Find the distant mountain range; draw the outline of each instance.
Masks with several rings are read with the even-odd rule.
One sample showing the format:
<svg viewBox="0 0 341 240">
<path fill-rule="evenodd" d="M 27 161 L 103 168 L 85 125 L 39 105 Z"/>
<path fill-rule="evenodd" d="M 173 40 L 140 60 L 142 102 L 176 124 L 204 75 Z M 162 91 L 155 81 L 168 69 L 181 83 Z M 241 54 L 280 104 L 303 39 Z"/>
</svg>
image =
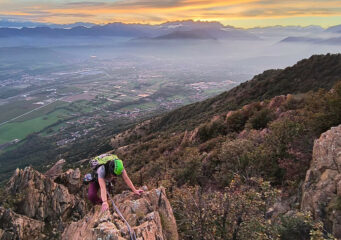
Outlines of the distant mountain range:
<svg viewBox="0 0 341 240">
<path fill-rule="evenodd" d="M 42 26 L 54 28 L 70 28 L 80 26 L 89 27 L 97 25 L 93 23 L 82 22 L 78 22 L 70 24 L 50 24 L 38 22 L 26 21 L 16 21 L 4 19 L 3 19 L 1 20 L 0 21 L 0 28 L 18 28 L 27 27 L 31 28 L 38 27 L 42 27 Z"/>
<path fill-rule="evenodd" d="M 337 25 L 332 27 L 331 27 L 326 30 L 327 32 L 340 33 L 341 33 L 341 25 Z"/>
<path fill-rule="evenodd" d="M 318 44 L 322 44 L 337 45 L 341 44 L 341 36 L 337 37 L 322 38 L 306 37 L 288 37 L 282 40 L 280 43 L 305 43 Z"/>
<path fill-rule="evenodd" d="M 230 39 L 248 39 L 253 40 L 259 38 L 245 30 L 223 25 L 217 22 L 206 22 L 184 21 L 179 22 L 169 22 L 159 25 L 137 24 L 125 24 L 120 22 L 103 25 L 84 26 L 80 23 L 76 24 L 76 26 L 70 28 L 70 25 L 62 25 L 57 28 L 49 26 L 39 26 L 32 28 L 27 27 L 17 28 L 0 28 L 0 37 L 10 37 L 14 36 L 33 37 L 39 36 L 49 37 L 82 36 L 113 36 L 150 39 Z"/>
<path fill-rule="evenodd" d="M 325 29 L 319 26 L 310 26 L 306 27 L 294 26 L 276 26 L 260 28 L 243 29 L 230 26 L 226 26 L 218 22 L 205 22 L 188 20 L 184 21 L 167 22 L 159 25 L 139 24 L 128 24 L 117 22 L 104 25 L 97 25 L 90 23 L 78 23 L 62 25 L 31 22 L 16 22 L 5 20 L 0 20 L 0 37 L 53 37 L 100 36 L 125 37 L 136 39 L 164 40 L 183 39 L 204 39 L 215 40 L 219 39 L 250 40 L 273 38 L 283 42 L 300 42 L 338 44 L 340 41 L 338 34 L 341 34 L 341 25 L 335 26 Z M 335 36 L 325 37 L 319 40 L 320 36 L 335 34 Z"/>
<path fill-rule="evenodd" d="M 299 37 L 301 37 L 309 35 L 317 35 L 322 34 L 326 30 L 320 26 L 311 26 L 304 27 L 298 26 L 281 26 L 261 27 L 248 29 L 248 33 L 249 32 L 262 38 L 274 38 L 281 39 L 292 36 Z"/>
</svg>

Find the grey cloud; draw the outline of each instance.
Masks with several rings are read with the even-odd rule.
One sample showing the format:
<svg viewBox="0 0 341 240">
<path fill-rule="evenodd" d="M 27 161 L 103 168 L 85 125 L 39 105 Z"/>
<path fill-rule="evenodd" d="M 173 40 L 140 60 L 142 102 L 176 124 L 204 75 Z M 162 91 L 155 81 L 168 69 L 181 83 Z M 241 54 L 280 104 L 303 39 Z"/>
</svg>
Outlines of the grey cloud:
<svg viewBox="0 0 341 240">
<path fill-rule="evenodd" d="M 105 6 L 108 4 L 105 2 L 70 2 L 72 3 L 67 3 L 64 5 L 69 6 L 85 7 L 98 6 Z"/>
<path fill-rule="evenodd" d="M 160 8 L 173 7 L 180 6 L 184 5 L 184 0 L 162 0 L 158 1 L 148 0 L 129 0 L 127 1 L 120 1 L 113 3 L 110 4 L 110 6 L 115 7 L 151 7 Z"/>
</svg>

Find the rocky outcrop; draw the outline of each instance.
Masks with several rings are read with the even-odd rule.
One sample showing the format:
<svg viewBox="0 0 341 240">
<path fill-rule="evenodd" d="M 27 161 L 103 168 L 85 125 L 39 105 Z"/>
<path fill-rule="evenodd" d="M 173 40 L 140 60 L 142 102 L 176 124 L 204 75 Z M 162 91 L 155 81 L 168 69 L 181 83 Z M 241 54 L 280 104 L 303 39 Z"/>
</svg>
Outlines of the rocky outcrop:
<svg viewBox="0 0 341 240">
<path fill-rule="evenodd" d="M 130 192 L 125 192 L 114 197 L 114 201 L 135 232 L 138 239 L 153 240 L 178 240 L 178 234 L 175 219 L 169 202 L 165 194 L 165 191 L 163 187 L 146 192 L 140 197 L 135 195 Z M 87 239 L 91 240 L 92 239 L 129 239 L 129 234 L 128 229 L 124 223 L 116 213 L 112 212 L 101 212 L 100 206 L 97 206 L 81 220 L 70 224 L 65 230 L 62 236 L 62 239 L 72 239 L 76 240 Z"/>
<path fill-rule="evenodd" d="M 56 178 L 55 181 L 31 168 L 32 167 L 28 167 L 23 170 L 17 169 L 8 184 L 7 190 L 8 196 L 11 201 L 15 206 L 12 208 L 17 212 L 0 207 L 0 240 L 19 239 L 70 239 L 74 240 L 81 239 L 129 239 L 129 235 L 128 228 L 119 216 L 114 212 L 111 206 L 111 212 L 102 212 L 100 206 L 93 207 L 86 215 L 86 203 L 77 191 L 86 190 L 86 188 L 80 185 L 81 177 L 79 169 L 74 170 L 70 169 Z M 160 188 L 145 192 L 140 196 L 134 195 L 131 191 L 116 195 L 115 194 L 114 201 L 133 229 L 138 239 L 151 240 L 177 240 L 178 236 L 176 222 L 169 202 L 166 196 L 164 188 Z M 58 180 L 61 184 L 54 182 Z"/>
<path fill-rule="evenodd" d="M 286 101 L 287 97 L 283 95 L 279 95 L 281 96 L 277 96 L 271 99 L 268 105 L 268 108 L 273 110 L 275 111 L 279 111 L 279 109 L 283 104 Z"/>
<path fill-rule="evenodd" d="M 81 174 L 81 173 L 79 168 L 74 169 L 70 169 L 56 177 L 55 182 L 63 185 L 66 186 L 71 194 L 75 194 L 78 193 L 83 190 L 82 189 Z"/>
<path fill-rule="evenodd" d="M 29 167 L 22 170 L 17 169 L 8 184 L 7 191 L 10 197 L 19 199 L 16 205 L 17 212 L 34 219 L 50 222 L 53 224 L 64 221 L 69 218 L 79 218 L 83 216 L 85 211 L 85 201 L 69 193 L 67 187 L 56 183 L 51 179 Z"/>
<path fill-rule="evenodd" d="M 187 131 L 187 129 L 184 134 L 183 138 L 180 145 L 181 146 L 185 145 L 187 143 L 192 143 L 196 141 L 197 139 L 198 141 L 198 135 L 199 129 L 198 127 L 191 131 Z"/>
<path fill-rule="evenodd" d="M 63 170 L 63 166 L 65 165 L 66 161 L 63 159 L 61 159 L 55 163 L 49 170 L 45 172 L 45 176 L 50 177 L 48 178 L 54 179 L 58 177 L 58 176 L 62 174 Z"/>
<path fill-rule="evenodd" d="M 319 139 L 315 141 L 313 152 L 313 159 L 310 168 L 307 172 L 305 181 L 303 187 L 303 193 L 301 205 L 301 209 L 311 211 L 315 217 L 323 221 L 328 231 L 332 232 L 337 239 L 341 239 L 341 125 L 337 127 L 335 127 L 321 135 Z"/>
<path fill-rule="evenodd" d="M 0 207 L 0 240 L 13 240 L 11 239 L 29 240 L 42 239 L 46 236 L 42 233 L 44 228 L 44 222 L 32 219 L 15 213 L 11 210 Z"/>
</svg>

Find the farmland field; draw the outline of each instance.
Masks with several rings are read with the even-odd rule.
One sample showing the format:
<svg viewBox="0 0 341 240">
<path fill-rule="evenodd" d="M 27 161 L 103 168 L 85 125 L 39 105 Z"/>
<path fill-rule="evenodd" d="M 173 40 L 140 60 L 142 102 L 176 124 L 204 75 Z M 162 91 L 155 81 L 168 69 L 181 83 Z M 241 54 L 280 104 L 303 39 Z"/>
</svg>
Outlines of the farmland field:
<svg viewBox="0 0 341 240">
<path fill-rule="evenodd" d="M 39 107 L 38 105 L 34 104 L 35 100 L 26 101 L 22 100 L 23 101 L 18 101 L 10 103 L 4 105 L 0 105 L 0 113 L 1 111 L 0 118 L 0 123 L 4 122 L 18 116 L 36 108 Z"/>
<path fill-rule="evenodd" d="M 31 133 L 38 132 L 51 125 L 59 121 L 65 120 L 70 112 L 60 109 L 52 112 L 48 114 L 42 115 L 38 117 L 29 119 L 23 121 L 11 122 L 4 125 L 0 127 L 0 145 L 13 140 L 17 139 L 21 140 Z"/>
</svg>

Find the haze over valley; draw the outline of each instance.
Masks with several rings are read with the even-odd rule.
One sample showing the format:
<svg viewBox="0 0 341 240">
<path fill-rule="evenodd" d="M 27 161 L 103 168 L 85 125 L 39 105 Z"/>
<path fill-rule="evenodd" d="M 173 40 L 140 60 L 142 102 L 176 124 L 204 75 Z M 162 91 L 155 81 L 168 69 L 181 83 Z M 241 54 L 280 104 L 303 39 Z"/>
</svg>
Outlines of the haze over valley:
<svg viewBox="0 0 341 240">
<path fill-rule="evenodd" d="M 115 130 L 116 124 L 132 122 L 191 103 L 203 100 L 230 89 L 267 69 L 283 68 L 313 54 L 336 53 L 340 50 L 341 42 L 334 39 L 341 39 L 339 27 L 324 29 L 318 26 L 304 27 L 271 27 L 247 29 L 240 29 L 214 22 L 178 21 L 158 25 L 128 24 L 117 23 L 102 25 L 65 27 L 61 25 L 14 28 L 0 28 L 0 111 L 0 151 L 5 152 L 21 145 L 30 134 L 36 133 L 44 137 L 53 137 L 53 142 L 59 146 L 74 142 L 80 138 L 93 135 L 95 130 L 110 122 Z M 303 41 L 314 36 L 321 41 Z"/>
</svg>

